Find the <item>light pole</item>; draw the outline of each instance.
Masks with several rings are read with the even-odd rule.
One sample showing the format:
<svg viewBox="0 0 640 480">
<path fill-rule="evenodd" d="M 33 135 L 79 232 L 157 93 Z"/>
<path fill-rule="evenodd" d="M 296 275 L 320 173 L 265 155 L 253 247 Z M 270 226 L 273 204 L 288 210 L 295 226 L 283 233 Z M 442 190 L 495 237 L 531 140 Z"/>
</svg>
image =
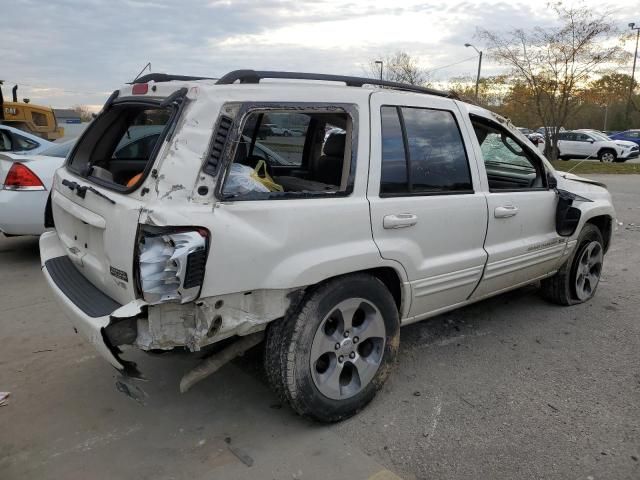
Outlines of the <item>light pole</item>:
<svg viewBox="0 0 640 480">
<path fill-rule="evenodd" d="M 378 60 L 374 62 L 376 63 L 374 64 L 379 65 L 380 69 L 380 79 L 382 82 L 383 78 L 383 62 L 382 60 Z"/>
<path fill-rule="evenodd" d="M 473 45 L 469 43 L 465 43 L 465 47 L 471 47 L 477 52 L 479 56 L 478 67 L 477 77 L 476 81 L 475 94 L 476 101 L 478 101 L 479 82 L 480 80 L 481 68 L 482 62 L 483 52 L 479 50 Z"/>
<path fill-rule="evenodd" d="M 634 78 L 635 74 L 636 62 L 638 54 L 638 42 L 640 38 L 640 26 L 638 26 L 634 23 L 628 23 L 631 30 L 637 30 L 636 41 L 632 71 L 631 79 L 630 83 L 628 100 L 627 104 L 626 113 L 626 122 L 628 128 L 630 108 L 634 87 Z"/>
</svg>

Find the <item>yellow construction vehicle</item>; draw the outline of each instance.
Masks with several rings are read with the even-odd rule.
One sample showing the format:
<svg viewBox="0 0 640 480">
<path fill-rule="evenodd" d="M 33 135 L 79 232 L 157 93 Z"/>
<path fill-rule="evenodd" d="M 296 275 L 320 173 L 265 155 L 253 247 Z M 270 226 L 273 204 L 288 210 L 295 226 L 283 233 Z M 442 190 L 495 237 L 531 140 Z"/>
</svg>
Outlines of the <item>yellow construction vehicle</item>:
<svg viewBox="0 0 640 480">
<path fill-rule="evenodd" d="M 18 87 L 16 84 L 12 90 L 12 102 L 4 101 L 2 89 L 3 81 L 0 79 L 0 122 L 41 137 L 47 140 L 53 141 L 64 136 L 64 129 L 58 126 L 56 118 L 52 108 L 38 105 L 33 105 L 29 103 L 29 99 L 23 99 L 23 102 L 19 102 L 17 94 Z"/>
</svg>

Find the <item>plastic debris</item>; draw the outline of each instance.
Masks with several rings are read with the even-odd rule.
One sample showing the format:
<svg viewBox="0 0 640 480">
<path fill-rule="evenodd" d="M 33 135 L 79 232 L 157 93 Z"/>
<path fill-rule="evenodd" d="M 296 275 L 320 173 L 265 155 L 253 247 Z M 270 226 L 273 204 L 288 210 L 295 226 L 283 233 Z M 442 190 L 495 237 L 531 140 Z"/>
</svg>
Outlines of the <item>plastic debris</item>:
<svg viewBox="0 0 640 480">
<path fill-rule="evenodd" d="M 8 399 L 10 396 L 10 392 L 0 392 L 0 407 L 8 404 Z"/>
</svg>

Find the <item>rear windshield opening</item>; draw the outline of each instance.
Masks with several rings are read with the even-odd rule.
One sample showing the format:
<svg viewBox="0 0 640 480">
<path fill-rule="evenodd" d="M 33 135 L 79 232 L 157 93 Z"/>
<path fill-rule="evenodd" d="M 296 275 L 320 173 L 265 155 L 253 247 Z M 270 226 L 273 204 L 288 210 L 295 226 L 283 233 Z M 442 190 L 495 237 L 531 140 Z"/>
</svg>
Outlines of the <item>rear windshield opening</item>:
<svg viewBox="0 0 640 480">
<path fill-rule="evenodd" d="M 248 115 L 242 127 L 242 132 L 235 150 L 234 160 L 228 171 L 223 190 L 224 198 L 275 198 L 291 196 L 346 193 L 351 190 L 353 179 L 351 168 L 353 123 L 349 114 L 336 110 L 325 113 L 306 113 L 297 111 L 255 111 Z"/>
<path fill-rule="evenodd" d="M 90 178 L 96 182 L 118 190 L 132 190 L 140 184 L 153 161 L 156 146 L 164 133 L 172 115 L 172 108 L 156 108 L 143 105 L 123 105 L 115 105 L 105 114 L 96 119 L 85 136 L 81 140 L 69 162 L 69 168 L 76 173 Z"/>
</svg>

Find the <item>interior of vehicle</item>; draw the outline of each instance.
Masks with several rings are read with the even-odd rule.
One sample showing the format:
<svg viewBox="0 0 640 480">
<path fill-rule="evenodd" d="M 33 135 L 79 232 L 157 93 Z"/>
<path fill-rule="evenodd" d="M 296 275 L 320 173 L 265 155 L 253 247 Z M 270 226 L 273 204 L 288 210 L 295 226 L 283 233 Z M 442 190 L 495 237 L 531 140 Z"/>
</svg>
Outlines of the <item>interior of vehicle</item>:
<svg viewBox="0 0 640 480">
<path fill-rule="evenodd" d="M 79 173 L 110 184 L 115 188 L 124 189 L 135 187 L 142 179 L 143 174 L 153 154 L 155 147 L 165 128 L 171 115 L 171 110 L 167 108 L 152 108 L 142 105 L 121 105 L 110 109 L 87 133 L 78 146 L 70 162 L 71 168 Z"/>
<path fill-rule="evenodd" d="M 285 193 L 302 193 L 313 194 L 346 191 L 349 185 L 350 174 L 351 142 L 351 121 L 349 115 L 343 112 L 319 113 L 307 113 L 295 111 L 253 112 L 247 118 L 242 129 L 242 134 L 235 151 L 234 164 L 249 167 L 243 170 L 236 168 L 232 170 L 233 174 L 249 176 L 255 181 L 256 188 L 242 189 L 237 188 L 238 183 L 227 178 L 223 191 L 224 196 L 237 197 L 245 194 L 268 193 L 274 194 Z"/>
<path fill-rule="evenodd" d="M 544 182 L 543 167 L 540 161 L 532 152 L 505 129 L 481 117 L 472 116 L 473 127 L 482 151 L 490 190 L 509 190 L 545 188 Z"/>
</svg>

